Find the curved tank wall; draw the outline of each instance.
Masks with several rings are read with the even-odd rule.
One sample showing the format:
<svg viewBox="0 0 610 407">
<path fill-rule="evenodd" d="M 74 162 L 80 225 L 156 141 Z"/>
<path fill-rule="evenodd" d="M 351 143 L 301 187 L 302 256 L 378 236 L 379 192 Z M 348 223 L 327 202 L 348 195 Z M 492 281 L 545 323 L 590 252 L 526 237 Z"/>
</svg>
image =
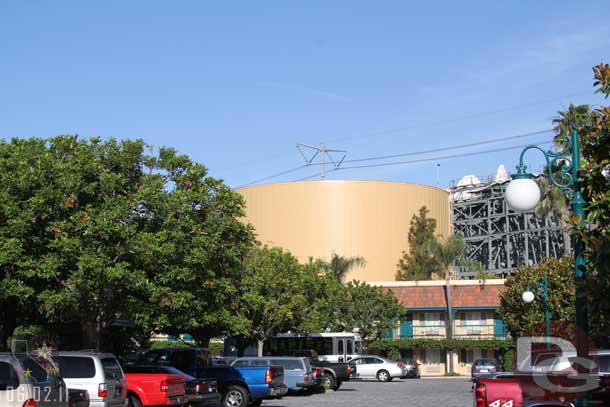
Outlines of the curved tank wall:
<svg viewBox="0 0 610 407">
<path fill-rule="evenodd" d="M 429 216 L 437 220 L 437 234 L 446 235 L 451 234 L 449 193 L 442 189 L 421 185 L 396 182 L 323 180 L 285 183 L 265 184 L 235 189 L 246 199 L 246 220 L 254 225 L 259 240 L 264 244 L 282 247 L 290 251 L 304 262 L 310 257 L 328 259 L 333 252 L 345 256 L 363 256 L 367 263 L 366 267 L 353 269 L 347 280 L 382 281 L 394 280 L 396 266 L 404 251 L 408 251 L 408 232 L 411 218 L 424 205 L 430 210 Z"/>
</svg>

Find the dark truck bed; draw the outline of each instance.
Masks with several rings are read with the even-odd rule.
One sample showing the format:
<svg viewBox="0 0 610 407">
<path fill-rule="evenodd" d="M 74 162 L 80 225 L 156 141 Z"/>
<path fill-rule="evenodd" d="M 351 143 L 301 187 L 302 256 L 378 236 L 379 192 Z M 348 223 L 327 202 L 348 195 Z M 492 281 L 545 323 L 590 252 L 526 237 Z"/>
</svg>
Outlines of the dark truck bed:
<svg viewBox="0 0 610 407">
<path fill-rule="evenodd" d="M 320 385 L 337 390 L 344 381 L 349 381 L 352 371 L 351 372 L 352 367 L 347 363 L 335 363 L 319 360 L 315 350 L 291 350 L 293 351 L 284 352 L 288 354 L 281 356 L 290 356 L 307 357 L 313 369 L 320 369 Z"/>
</svg>

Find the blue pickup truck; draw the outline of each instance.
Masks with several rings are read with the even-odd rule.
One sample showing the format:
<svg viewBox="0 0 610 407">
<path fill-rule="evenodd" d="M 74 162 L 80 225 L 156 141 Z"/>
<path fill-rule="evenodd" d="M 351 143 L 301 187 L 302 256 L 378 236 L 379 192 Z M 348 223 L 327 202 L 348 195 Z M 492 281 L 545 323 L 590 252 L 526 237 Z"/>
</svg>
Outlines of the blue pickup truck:
<svg viewBox="0 0 610 407">
<path fill-rule="evenodd" d="M 172 348 L 152 350 L 144 354 L 141 361 L 150 364 L 158 364 L 172 366 L 188 374 L 198 378 L 213 378 L 217 380 L 223 407 L 257 407 L 266 399 L 276 399 L 286 395 L 288 389 L 284 382 L 284 369 L 280 366 L 217 367 L 213 367 L 209 353 L 205 348 Z"/>
</svg>

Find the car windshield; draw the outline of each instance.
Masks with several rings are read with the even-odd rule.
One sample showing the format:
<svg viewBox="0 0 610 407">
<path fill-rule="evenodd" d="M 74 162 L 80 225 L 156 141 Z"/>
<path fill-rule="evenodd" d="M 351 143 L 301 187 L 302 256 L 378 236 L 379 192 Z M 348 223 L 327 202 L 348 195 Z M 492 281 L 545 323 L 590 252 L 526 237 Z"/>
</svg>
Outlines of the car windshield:
<svg viewBox="0 0 610 407">
<path fill-rule="evenodd" d="M 496 361 L 493 359 L 479 359 L 475 361 L 475 366 L 494 366 L 496 365 Z"/>
</svg>

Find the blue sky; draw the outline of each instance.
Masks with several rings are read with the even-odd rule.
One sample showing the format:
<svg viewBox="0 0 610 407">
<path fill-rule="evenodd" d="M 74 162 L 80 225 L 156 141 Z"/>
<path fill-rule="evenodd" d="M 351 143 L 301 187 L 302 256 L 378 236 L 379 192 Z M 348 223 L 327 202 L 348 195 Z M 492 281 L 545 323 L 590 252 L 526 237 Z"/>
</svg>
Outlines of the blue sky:
<svg viewBox="0 0 610 407">
<path fill-rule="evenodd" d="M 329 147 L 348 150 L 348 159 L 417 151 L 493 139 L 550 128 L 553 115 L 571 102 L 601 104 L 604 99 L 593 94 L 591 66 L 610 60 L 610 30 L 607 1 L 468 2 L 356 1 L 261 1 L 237 2 L 185 1 L 15 1 L 0 2 L 0 134 L 1 138 L 78 134 L 83 137 L 141 138 L 156 146 L 172 146 L 205 164 L 213 176 L 225 179 L 230 186 L 237 186 L 304 164 L 295 143 L 325 144 Z M 515 150 L 397 166 L 329 172 L 328 179 L 377 179 L 445 185 L 465 174 L 492 175 L 501 162 L 512 170 L 519 151 Z M 426 158 L 551 140 L 549 134 L 508 142 L 410 158 Z M 317 174 L 317 166 L 289 173 L 271 181 L 293 180 Z M 533 168 L 540 165 L 541 159 L 534 154 L 528 160 Z"/>
</svg>

